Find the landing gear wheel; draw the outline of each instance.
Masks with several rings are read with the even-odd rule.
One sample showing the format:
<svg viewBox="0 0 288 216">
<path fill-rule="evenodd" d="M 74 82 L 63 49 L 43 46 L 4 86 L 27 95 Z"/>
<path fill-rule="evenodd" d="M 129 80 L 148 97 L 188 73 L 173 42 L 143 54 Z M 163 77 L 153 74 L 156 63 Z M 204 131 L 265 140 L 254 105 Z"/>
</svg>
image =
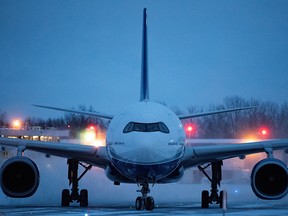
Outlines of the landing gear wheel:
<svg viewBox="0 0 288 216">
<path fill-rule="evenodd" d="M 223 208 L 223 191 L 220 191 L 219 202 L 220 209 L 221 208 Z"/>
<path fill-rule="evenodd" d="M 202 193 L 202 198 L 201 207 L 204 208 L 209 208 L 209 192 L 207 190 L 203 190 Z"/>
<path fill-rule="evenodd" d="M 80 191 L 80 206 L 83 207 L 87 207 L 88 205 L 88 191 L 85 189 L 84 189 Z"/>
<path fill-rule="evenodd" d="M 143 210 L 144 208 L 149 211 L 152 211 L 154 208 L 154 198 L 150 196 L 147 196 L 150 192 L 148 180 L 140 184 L 142 186 L 141 190 L 137 190 L 137 192 L 141 192 L 142 196 L 139 196 L 136 198 L 135 205 L 136 210 Z"/>
<path fill-rule="evenodd" d="M 65 190 L 62 190 L 61 206 L 65 207 L 70 205 L 70 193 L 68 189 L 63 189 Z"/>
<path fill-rule="evenodd" d="M 135 205 L 136 210 L 143 210 L 144 208 L 144 199 L 141 197 L 139 196 L 136 198 Z"/>
<path fill-rule="evenodd" d="M 220 191 L 220 195 L 219 200 L 220 208 L 227 208 L 227 192 L 225 191 Z"/>
<path fill-rule="evenodd" d="M 150 196 L 148 197 L 147 198 L 145 204 L 146 210 L 151 211 L 154 209 L 154 198 Z"/>
</svg>

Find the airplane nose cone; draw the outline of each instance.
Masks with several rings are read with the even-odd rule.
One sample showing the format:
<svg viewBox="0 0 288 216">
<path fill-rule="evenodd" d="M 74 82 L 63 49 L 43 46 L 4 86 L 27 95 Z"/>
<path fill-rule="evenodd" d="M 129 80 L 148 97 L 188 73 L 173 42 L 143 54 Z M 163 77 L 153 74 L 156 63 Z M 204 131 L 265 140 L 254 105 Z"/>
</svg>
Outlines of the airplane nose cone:
<svg viewBox="0 0 288 216">
<path fill-rule="evenodd" d="M 163 139 L 155 139 L 155 137 L 152 139 L 139 139 L 139 136 L 136 143 L 134 139 L 130 140 L 121 145 L 113 145 L 110 149 L 113 154 L 116 158 L 124 160 L 128 162 L 132 162 L 138 164 L 148 164 L 161 163 L 165 162 L 179 158 L 180 154 L 183 150 L 183 146 L 179 145 L 169 145 L 169 141 L 163 142 Z"/>
<path fill-rule="evenodd" d="M 130 155 L 132 160 L 137 163 L 144 163 L 148 164 L 151 163 L 155 163 L 163 161 L 166 159 L 167 155 L 163 154 L 162 154 L 154 149 L 150 148 L 140 148 L 138 149 L 133 151 L 132 150 Z"/>
</svg>

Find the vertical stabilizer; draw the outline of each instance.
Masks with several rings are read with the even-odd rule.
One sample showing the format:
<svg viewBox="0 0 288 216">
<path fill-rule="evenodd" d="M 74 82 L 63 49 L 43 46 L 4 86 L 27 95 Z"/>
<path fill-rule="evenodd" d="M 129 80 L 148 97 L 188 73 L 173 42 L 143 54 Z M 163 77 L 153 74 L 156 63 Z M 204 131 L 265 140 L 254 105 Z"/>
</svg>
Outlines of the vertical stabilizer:
<svg viewBox="0 0 288 216">
<path fill-rule="evenodd" d="M 148 43 L 147 34 L 147 10 L 148 9 L 144 8 L 143 13 L 143 25 L 142 52 L 142 63 L 141 80 L 140 99 L 140 101 L 149 100 L 149 89 L 148 70 L 148 52 L 147 41 Z"/>
</svg>

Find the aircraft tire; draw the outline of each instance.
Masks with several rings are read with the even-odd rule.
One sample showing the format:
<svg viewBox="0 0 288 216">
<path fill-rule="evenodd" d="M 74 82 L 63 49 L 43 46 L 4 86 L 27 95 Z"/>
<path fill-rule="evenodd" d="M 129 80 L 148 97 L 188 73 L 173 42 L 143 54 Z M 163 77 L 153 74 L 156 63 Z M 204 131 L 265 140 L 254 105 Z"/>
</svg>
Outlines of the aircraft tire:
<svg viewBox="0 0 288 216">
<path fill-rule="evenodd" d="M 144 199 L 141 197 L 139 196 L 136 198 L 135 205 L 136 210 L 143 210 L 144 206 Z"/>
<path fill-rule="evenodd" d="M 88 191 L 85 189 L 84 189 L 80 191 L 80 206 L 83 207 L 87 207 L 88 205 Z"/>
<path fill-rule="evenodd" d="M 226 209 L 227 207 L 227 192 L 223 191 L 220 191 L 220 196 L 219 197 L 220 201 L 219 199 L 220 208 L 223 208 L 224 206 L 224 201 L 226 205 Z M 225 195 L 224 197 L 224 193 L 226 193 Z"/>
<path fill-rule="evenodd" d="M 66 207 L 70 205 L 70 193 L 68 189 L 64 189 L 63 191 L 62 189 L 61 205 L 61 206 Z"/>
<path fill-rule="evenodd" d="M 202 192 L 202 196 L 201 199 L 202 197 L 201 207 L 204 208 L 209 208 L 209 192 L 207 190 L 203 190 Z"/>
<path fill-rule="evenodd" d="M 151 211 L 154 209 L 154 198 L 150 196 L 148 197 L 147 197 L 145 205 L 146 209 L 146 210 Z"/>
</svg>

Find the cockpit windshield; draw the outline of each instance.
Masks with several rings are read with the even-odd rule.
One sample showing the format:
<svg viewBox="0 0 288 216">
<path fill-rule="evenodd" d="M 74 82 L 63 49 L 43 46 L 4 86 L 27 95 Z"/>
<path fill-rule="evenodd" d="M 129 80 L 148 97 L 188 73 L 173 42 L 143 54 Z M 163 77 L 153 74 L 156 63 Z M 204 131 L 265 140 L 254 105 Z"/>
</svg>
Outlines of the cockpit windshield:
<svg viewBox="0 0 288 216">
<path fill-rule="evenodd" d="M 163 122 L 149 123 L 145 123 L 129 122 L 125 127 L 123 131 L 123 133 L 129 133 L 134 131 L 139 132 L 159 132 L 166 133 L 166 134 L 170 133 L 169 129 L 168 128 Z"/>
</svg>

